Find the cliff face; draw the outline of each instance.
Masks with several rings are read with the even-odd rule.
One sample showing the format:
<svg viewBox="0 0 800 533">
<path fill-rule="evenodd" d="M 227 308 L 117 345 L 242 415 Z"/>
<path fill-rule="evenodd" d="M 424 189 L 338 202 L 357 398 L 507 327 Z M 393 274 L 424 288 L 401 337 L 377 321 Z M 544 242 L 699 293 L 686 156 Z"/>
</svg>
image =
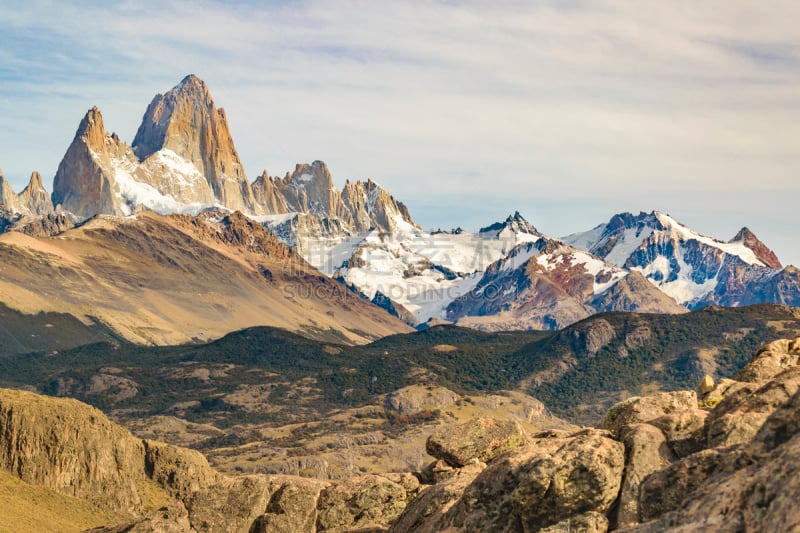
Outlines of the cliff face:
<svg viewBox="0 0 800 533">
<path fill-rule="evenodd" d="M 96 106 L 86 113 L 80 124 L 73 140 L 58 168 L 53 184 L 52 203 L 84 219 L 100 213 L 120 216 L 128 213 L 122 209 L 118 194 L 119 188 L 115 179 L 115 168 L 120 165 L 113 160 L 130 160 L 133 152 L 115 135 L 111 136 L 106 133 L 101 112 Z"/>
<path fill-rule="evenodd" d="M 27 483 L 47 487 L 66 494 L 95 501 L 100 506 L 116 510 L 139 511 L 142 507 L 142 501 L 136 488 L 144 479 L 144 447 L 141 441 L 132 437 L 129 432 L 109 421 L 100 411 L 72 399 L 52 399 L 25 392 L 2 389 L 0 393 L 0 427 L 3 431 L 0 446 L 0 465 Z"/>
<path fill-rule="evenodd" d="M 166 150 L 191 163 L 205 180 L 205 187 L 198 181 L 196 191 L 182 191 L 181 199 L 186 202 L 200 202 L 209 203 L 208 192 L 221 204 L 233 210 L 252 212 L 258 211 L 246 174 L 233 144 L 224 110 L 216 108 L 207 85 L 194 75 L 189 75 L 177 86 L 163 95 L 157 95 L 149 105 L 133 142 L 133 148 L 140 162 L 161 151 Z M 163 183 L 158 183 L 157 189 L 164 191 Z"/>
</svg>

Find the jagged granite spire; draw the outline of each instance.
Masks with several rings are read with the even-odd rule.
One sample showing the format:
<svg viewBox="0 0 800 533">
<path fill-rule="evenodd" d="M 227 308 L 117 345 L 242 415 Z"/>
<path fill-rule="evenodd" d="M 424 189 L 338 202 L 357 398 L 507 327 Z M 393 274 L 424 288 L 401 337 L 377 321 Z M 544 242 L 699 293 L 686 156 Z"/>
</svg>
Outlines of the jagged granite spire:
<svg viewBox="0 0 800 533">
<path fill-rule="evenodd" d="M 188 75 L 176 86 L 165 94 L 157 94 L 148 107 L 133 142 L 133 150 L 142 163 L 152 155 L 165 149 L 173 152 L 193 165 L 205 179 L 218 203 L 231 209 L 254 213 L 258 211 L 254 196 L 230 134 L 224 110 L 216 108 L 207 85 L 195 75 Z M 189 201 L 204 201 L 206 198 L 182 198 Z"/>
<path fill-rule="evenodd" d="M 18 196 L 17 198 L 20 209 L 36 215 L 44 215 L 53 213 L 54 209 L 50 196 L 44 188 L 41 175 L 37 171 L 33 171 L 28 184 Z"/>
<path fill-rule="evenodd" d="M 100 213 L 116 215 L 125 214 L 120 208 L 120 202 L 115 193 L 116 186 L 113 167 L 110 163 L 110 158 L 126 148 L 116 136 L 109 136 L 105 131 L 102 114 L 96 106 L 88 110 L 78 128 L 71 144 L 59 165 L 53 184 L 52 203 L 55 206 L 61 205 L 63 209 L 85 219 Z"/>
</svg>

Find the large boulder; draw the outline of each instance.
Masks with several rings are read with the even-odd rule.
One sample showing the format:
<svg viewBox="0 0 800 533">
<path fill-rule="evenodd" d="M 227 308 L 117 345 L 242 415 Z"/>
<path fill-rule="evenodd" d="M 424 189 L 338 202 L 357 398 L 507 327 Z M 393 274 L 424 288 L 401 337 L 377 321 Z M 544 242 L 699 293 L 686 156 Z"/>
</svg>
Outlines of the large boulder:
<svg viewBox="0 0 800 533">
<path fill-rule="evenodd" d="M 209 465 L 205 456 L 198 451 L 180 448 L 152 440 L 144 440 L 145 454 L 145 468 L 147 476 L 164 488 L 169 495 L 183 501 L 194 493 L 205 489 L 220 480 L 222 476 Z"/>
<path fill-rule="evenodd" d="M 676 459 L 663 432 L 652 425 L 643 423 L 622 427 L 619 437 L 625 448 L 625 469 L 618 503 L 616 520 L 619 525 L 635 524 L 639 522 L 639 490 L 642 483 L 649 475 L 664 468 Z"/>
<path fill-rule="evenodd" d="M 706 446 L 705 422 L 710 412 L 706 410 L 696 408 L 687 410 L 673 412 L 662 416 L 648 422 L 662 431 L 666 438 L 672 450 L 677 457 L 684 457 L 701 450 Z"/>
<path fill-rule="evenodd" d="M 399 517 L 409 501 L 415 496 L 419 488 L 419 482 L 412 474 L 389 474 L 384 476 L 378 475 L 371 475 L 352 478 L 322 490 L 317 504 L 318 514 L 316 525 L 318 531 L 335 533 L 368 528 L 386 528 Z"/>
<path fill-rule="evenodd" d="M 690 495 L 694 491 L 706 482 L 709 477 L 723 470 L 728 458 L 729 453 L 737 453 L 712 449 L 698 452 L 653 473 L 644 480 L 640 487 L 639 500 L 639 517 L 642 523 L 679 508 Z"/>
<path fill-rule="evenodd" d="M 644 422 L 649 422 L 664 415 L 697 408 L 698 404 L 697 394 L 693 391 L 678 391 L 674 392 L 664 392 L 642 397 L 633 397 L 612 406 L 606 414 L 602 422 L 602 428 L 615 432 L 626 425 Z"/>
<path fill-rule="evenodd" d="M 254 532 L 303 532 L 314 531 L 317 516 L 316 507 L 320 492 L 330 484 L 322 481 L 286 476 L 251 475 L 225 479 L 203 491 L 194 494 L 187 502 L 191 524 L 199 532 L 214 532 L 218 531 L 247 533 Z"/>
<path fill-rule="evenodd" d="M 471 462 L 478 461 L 487 463 L 504 452 L 524 445 L 526 441 L 526 436 L 519 422 L 498 420 L 491 418 L 476 418 L 461 424 L 446 427 L 434 433 L 427 439 L 426 450 L 432 456 L 445 461 L 453 467 L 462 467 Z"/>
<path fill-rule="evenodd" d="M 410 502 L 396 522 L 392 526 L 389 532 L 396 533 L 437 533 L 441 531 L 440 525 L 445 519 L 445 515 L 459 499 L 467 488 L 486 467 L 484 463 L 473 463 L 454 471 L 447 479 L 432 486 L 425 488 L 414 500 Z"/>
<path fill-rule="evenodd" d="M 535 440 L 529 445 L 509 452 L 495 459 L 467 488 L 452 508 L 445 512 L 432 513 L 409 531 L 442 531 L 450 527 L 470 531 L 516 531 L 531 532 L 555 525 L 563 520 L 590 512 L 605 514 L 618 497 L 625 460 L 623 444 L 610 438 L 608 431 L 585 430 L 565 437 L 557 436 Z M 414 512 L 417 502 L 409 505 L 409 511 Z"/>
<path fill-rule="evenodd" d="M 736 447 L 708 450 L 692 455 L 649 477 L 642 487 L 643 518 L 654 520 L 622 531 L 652 533 L 670 530 L 691 532 L 710 531 L 751 531 L 755 532 L 800 531 L 800 510 L 797 505 L 800 495 L 800 391 L 771 415 L 751 442 Z"/>
<path fill-rule="evenodd" d="M 391 415 L 412 416 L 424 411 L 432 411 L 453 406 L 460 397 L 454 392 L 443 387 L 419 385 L 412 385 L 397 390 L 387 395 L 385 403 L 385 410 Z"/>
<path fill-rule="evenodd" d="M 751 361 L 736 375 L 735 380 L 746 382 L 762 382 L 770 379 L 788 369 L 800 366 L 800 336 L 793 340 L 781 339 L 768 344 L 758 351 Z"/>
<path fill-rule="evenodd" d="M 750 383 L 729 394 L 711 411 L 706 420 L 707 447 L 726 446 L 748 442 L 753 438 L 770 415 L 779 407 L 787 402 L 800 388 L 800 366 L 776 375 L 773 380 L 763 384 Z"/>
</svg>

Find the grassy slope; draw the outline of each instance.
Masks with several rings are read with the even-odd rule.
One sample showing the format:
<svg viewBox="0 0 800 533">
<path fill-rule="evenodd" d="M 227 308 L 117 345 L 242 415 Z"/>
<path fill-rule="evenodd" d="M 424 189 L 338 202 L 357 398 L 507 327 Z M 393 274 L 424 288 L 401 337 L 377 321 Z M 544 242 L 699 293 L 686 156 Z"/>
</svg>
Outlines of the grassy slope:
<svg viewBox="0 0 800 533">
<path fill-rule="evenodd" d="M 125 521 L 126 517 L 97 509 L 89 502 L 41 487 L 35 487 L 20 480 L 0 468 L 0 533 L 76 532 L 107 524 L 115 524 Z"/>
</svg>

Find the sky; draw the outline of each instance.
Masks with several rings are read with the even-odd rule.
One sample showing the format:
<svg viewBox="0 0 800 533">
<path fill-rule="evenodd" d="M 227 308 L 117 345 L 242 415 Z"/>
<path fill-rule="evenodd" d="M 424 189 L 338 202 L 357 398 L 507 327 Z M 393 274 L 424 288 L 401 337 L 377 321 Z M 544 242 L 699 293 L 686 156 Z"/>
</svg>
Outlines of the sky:
<svg viewBox="0 0 800 533">
<path fill-rule="evenodd" d="M 0 168 L 19 192 L 34 169 L 41 172 L 48 187 L 84 113 L 95 104 L 102 110 L 105 126 L 130 144 L 149 101 L 193 72 L 207 83 L 217 106 L 225 108 L 235 145 L 251 181 L 264 170 L 280 176 L 301 162 L 326 161 L 339 188 L 346 179 L 374 179 L 407 205 L 413 217 L 422 227 L 478 229 L 518 210 L 541 231 L 553 237 L 590 229 L 619 212 L 664 211 L 701 233 L 726 240 L 747 225 L 787 264 L 800 265 L 800 35 L 800 3 L 793 0 L 669 0 L 617 1 L 413 0 L 378 2 L 371 0 L 247 1 L 25 1 L 0 4 Z"/>
</svg>

